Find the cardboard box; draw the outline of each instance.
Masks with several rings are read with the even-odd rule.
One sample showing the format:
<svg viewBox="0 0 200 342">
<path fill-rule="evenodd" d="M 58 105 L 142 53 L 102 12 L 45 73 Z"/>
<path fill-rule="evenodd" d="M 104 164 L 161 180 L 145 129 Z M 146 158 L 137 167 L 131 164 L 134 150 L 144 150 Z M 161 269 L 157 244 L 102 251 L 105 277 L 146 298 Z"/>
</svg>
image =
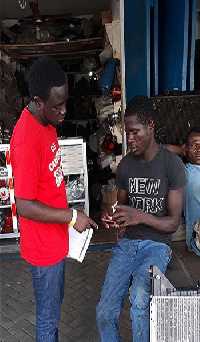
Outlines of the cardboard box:
<svg viewBox="0 0 200 342">
<path fill-rule="evenodd" d="M 116 189 L 112 191 L 105 190 L 104 194 L 103 195 L 103 203 L 105 204 L 112 205 L 116 203 L 117 199 L 117 189 Z"/>
<path fill-rule="evenodd" d="M 102 26 L 105 26 L 105 24 L 113 22 L 112 21 L 112 15 L 111 11 L 101 11 L 101 16 Z"/>
<path fill-rule="evenodd" d="M 177 230 L 172 235 L 172 242 L 181 241 L 187 240 L 186 239 L 186 226 L 184 218 L 182 217 L 179 225 Z"/>
<path fill-rule="evenodd" d="M 111 19 L 107 18 L 108 19 L 104 18 L 106 19 L 102 19 L 102 26 L 106 26 L 104 25 L 112 22 L 112 17 Z"/>
<path fill-rule="evenodd" d="M 108 19 L 112 18 L 112 16 L 111 11 L 101 11 L 101 19 Z"/>
</svg>

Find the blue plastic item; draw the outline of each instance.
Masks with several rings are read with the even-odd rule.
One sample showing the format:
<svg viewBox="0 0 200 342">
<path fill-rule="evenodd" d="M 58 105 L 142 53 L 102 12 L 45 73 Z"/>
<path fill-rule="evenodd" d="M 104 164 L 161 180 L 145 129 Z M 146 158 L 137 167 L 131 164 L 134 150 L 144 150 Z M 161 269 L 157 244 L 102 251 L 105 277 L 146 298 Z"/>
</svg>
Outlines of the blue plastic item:
<svg viewBox="0 0 200 342">
<path fill-rule="evenodd" d="M 112 84 L 118 59 L 114 59 L 110 58 L 111 59 L 108 59 L 107 63 L 106 63 L 104 71 L 102 75 L 99 87 L 102 92 L 106 92 L 110 91 Z"/>
</svg>

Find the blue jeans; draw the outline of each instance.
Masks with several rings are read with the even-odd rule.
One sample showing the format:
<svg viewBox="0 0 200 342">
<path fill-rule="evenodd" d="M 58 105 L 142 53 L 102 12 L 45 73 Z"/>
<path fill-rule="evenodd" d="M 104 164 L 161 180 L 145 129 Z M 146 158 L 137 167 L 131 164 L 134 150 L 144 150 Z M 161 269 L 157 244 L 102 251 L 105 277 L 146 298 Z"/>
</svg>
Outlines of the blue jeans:
<svg viewBox="0 0 200 342">
<path fill-rule="evenodd" d="M 130 240 L 123 237 L 113 249 L 110 262 L 105 279 L 104 285 L 102 290 L 101 297 L 96 309 L 97 315 L 97 322 L 100 336 L 102 342 L 117 342 L 121 341 L 119 333 L 119 319 L 130 285 L 132 285 L 130 296 L 131 307 L 130 312 L 132 323 L 133 338 L 134 342 L 149 342 L 150 327 L 149 314 L 149 302 L 151 291 L 149 268 L 151 264 L 158 267 L 164 274 L 171 256 L 171 250 L 169 246 L 163 243 L 146 240 Z"/>
<path fill-rule="evenodd" d="M 60 317 L 61 308 L 61 304 L 64 296 L 65 276 L 65 258 L 62 261 L 56 264 L 51 266 L 47 266 L 43 267 L 30 265 L 30 270 L 32 275 L 34 292 L 36 301 L 36 342 L 58 342 L 58 325 Z"/>
</svg>

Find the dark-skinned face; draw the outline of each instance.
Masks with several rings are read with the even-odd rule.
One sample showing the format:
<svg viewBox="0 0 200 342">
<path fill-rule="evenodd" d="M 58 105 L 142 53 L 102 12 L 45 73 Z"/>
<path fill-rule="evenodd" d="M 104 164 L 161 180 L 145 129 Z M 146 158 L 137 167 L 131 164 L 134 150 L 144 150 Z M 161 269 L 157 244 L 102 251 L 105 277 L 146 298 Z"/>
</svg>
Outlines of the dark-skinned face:
<svg viewBox="0 0 200 342">
<path fill-rule="evenodd" d="M 186 157 L 188 162 L 192 164 L 200 165 L 200 133 L 197 133 L 193 132 L 188 136 L 188 140 L 186 146 Z"/>
<path fill-rule="evenodd" d="M 54 126 L 61 124 L 64 119 L 66 112 L 66 101 L 68 97 L 68 88 L 67 84 L 64 85 L 59 87 L 55 87 L 51 88 L 48 100 L 44 103 L 40 98 L 36 97 L 35 101 L 37 108 L 37 114 L 40 118 L 42 122 L 43 125 L 51 124 Z"/>
<path fill-rule="evenodd" d="M 153 122 L 149 123 L 148 125 L 144 125 L 140 123 L 138 119 L 136 114 L 136 116 L 133 116 L 125 117 L 125 129 L 127 137 L 130 150 L 130 152 L 134 154 L 134 156 L 138 157 L 138 158 L 142 157 L 147 150 L 148 148 L 153 135 Z"/>
</svg>

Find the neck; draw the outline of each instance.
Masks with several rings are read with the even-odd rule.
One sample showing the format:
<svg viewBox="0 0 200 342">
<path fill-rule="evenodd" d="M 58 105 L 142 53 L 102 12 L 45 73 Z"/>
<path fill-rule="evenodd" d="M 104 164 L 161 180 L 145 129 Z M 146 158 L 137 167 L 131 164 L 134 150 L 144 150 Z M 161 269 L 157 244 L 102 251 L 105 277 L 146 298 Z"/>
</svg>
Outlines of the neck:
<svg viewBox="0 0 200 342">
<path fill-rule="evenodd" d="M 144 163 L 151 162 L 149 161 L 153 160 L 157 153 L 159 149 L 160 145 L 154 140 L 149 144 L 148 148 L 145 152 L 141 157 L 140 159 L 139 157 L 140 162 Z"/>
<path fill-rule="evenodd" d="M 34 116 L 37 121 L 44 126 L 48 126 L 47 125 L 44 121 L 40 116 L 38 113 L 37 107 L 36 106 L 34 102 L 30 102 L 28 105 L 28 109 L 30 113 Z"/>
</svg>

